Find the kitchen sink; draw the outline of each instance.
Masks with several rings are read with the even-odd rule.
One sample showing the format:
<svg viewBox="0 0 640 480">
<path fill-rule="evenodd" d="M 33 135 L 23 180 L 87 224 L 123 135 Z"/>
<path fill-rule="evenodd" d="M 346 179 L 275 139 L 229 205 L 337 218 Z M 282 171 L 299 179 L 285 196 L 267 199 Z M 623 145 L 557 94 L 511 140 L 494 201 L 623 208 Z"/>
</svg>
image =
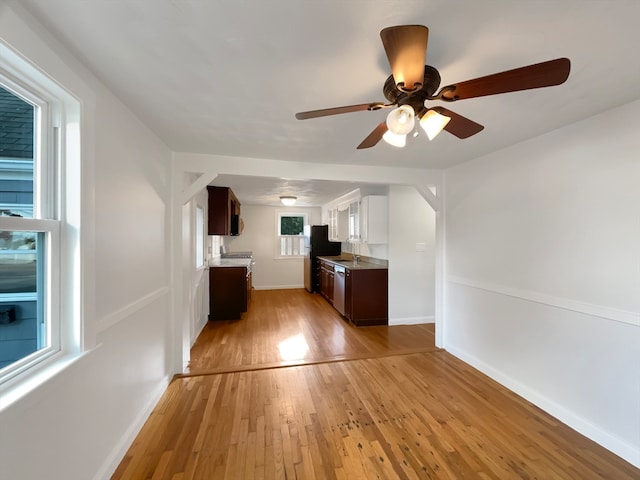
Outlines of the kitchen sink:
<svg viewBox="0 0 640 480">
<path fill-rule="evenodd" d="M 352 268 L 360 266 L 365 262 L 343 261 L 338 261 L 339 264 L 344 266 L 348 268 Z"/>
</svg>

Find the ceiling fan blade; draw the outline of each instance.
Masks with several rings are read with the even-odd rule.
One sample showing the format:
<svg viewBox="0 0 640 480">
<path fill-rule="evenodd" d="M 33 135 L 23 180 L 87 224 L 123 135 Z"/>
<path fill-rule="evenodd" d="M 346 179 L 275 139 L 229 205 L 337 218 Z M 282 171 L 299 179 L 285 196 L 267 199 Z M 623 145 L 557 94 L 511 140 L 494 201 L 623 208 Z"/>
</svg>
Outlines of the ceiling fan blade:
<svg viewBox="0 0 640 480">
<path fill-rule="evenodd" d="M 421 88 L 424 81 L 424 69 L 428 38 L 428 28 L 421 25 L 404 25 L 384 28 L 380 33 L 381 38 L 391 69 L 394 80 L 400 89 L 406 92 L 410 92 Z"/>
<path fill-rule="evenodd" d="M 443 129 L 461 139 L 465 139 L 482 131 L 485 127 L 465 117 L 443 107 L 435 107 L 431 109 L 445 116 L 452 118 Z"/>
<path fill-rule="evenodd" d="M 437 96 L 446 101 L 450 101 L 504 93 L 538 88 L 559 85 L 567 80 L 570 70 L 570 60 L 566 58 L 560 58 L 548 61 L 469 80 L 442 88 Z"/>
<path fill-rule="evenodd" d="M 375 146 L 382 138 L 384 134 L 388 129 L 386 122 L 382 122 L 358 145 L 357 149 L 361 149 L 368 148 Z"/>
<path fill-rule="evenodd" d="M 321 117 L 367 110 L 372 111 L 391 106 L 380 102 L 376 102 L 374 103 L 370 103 L 339 107 L 330 108 L 296 113 L 295 115 L 296 119 L 301 120 Z"/>
</svg>

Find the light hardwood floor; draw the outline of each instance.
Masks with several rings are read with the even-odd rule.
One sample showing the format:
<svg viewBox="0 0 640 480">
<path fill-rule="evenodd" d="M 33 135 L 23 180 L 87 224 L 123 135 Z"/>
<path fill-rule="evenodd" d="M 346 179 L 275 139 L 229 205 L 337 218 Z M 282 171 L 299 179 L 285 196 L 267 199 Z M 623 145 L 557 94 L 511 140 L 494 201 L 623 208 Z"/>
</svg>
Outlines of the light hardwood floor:
<svg viewBox="0 0 640 480">
<path fill-rule="evenodd" d="M 189 372 L 174 379 L 120 465 L 112 479 L 358 479 L 640 479 L 640 471 L 569 428 L 444 351 L 435 348 L 432 326 L 381 327 L 352 328 L 320 297 L 301 290 L 257 291 L 248 313 L 241 321 L 209 323 L 194 346 Z"/>
<path fill-rule="evenodd" d="M 198 338 L 191 351 L 191 361 L 188 372 L 193 374 L 212 373 L 313 363 L 379 356 L 391 353 L 407 353 L 436 350 L 433 325 L 355 328 L 349 325 L 320 295 L 307 293 L 304 289 L 285 290 L 255 291 L 249 311 L 241 320 L 209 322 Z"/>
</svg>

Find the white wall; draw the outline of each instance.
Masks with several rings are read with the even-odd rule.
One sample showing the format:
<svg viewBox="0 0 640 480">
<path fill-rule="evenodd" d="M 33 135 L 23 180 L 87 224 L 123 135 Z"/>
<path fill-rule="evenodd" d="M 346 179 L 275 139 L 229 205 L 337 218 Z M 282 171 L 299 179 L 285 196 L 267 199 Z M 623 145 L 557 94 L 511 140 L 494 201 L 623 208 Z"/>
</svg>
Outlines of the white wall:
<svg viewBox="0 0 640 480">
<path fill-rule="evenodd" d="M 351 243 L 352 242 L 342 242 L 342 251 L 363 256 L 386 260 L 389 260 L 389 243 L 379 244 Z"/>
<path fill-rule="evenodd" d="M 435 212 L 413 186 L 392 185 L 389 189 L 389 241 L 388 246 L 389 258 L 389 325 L 405 324 L 433 323 L 435 318 Z"/>
<path fill-rule="evenodd" d="M 445 177 L 446 225 L 445 348 L 634 464 L 640 466 L 640 170 L 639 100 L 630 104 L 446 171 Z"/>
<path fill-rule="evenodd" d="M 18 479 L 59 478 L 83 480 L 108 477 L 163 391 L 169 379 L 171 350 L 169 322 L 169 259 L 168 224 L 170 151 L 88 72 L 25 14 L 0 5 L 0 37 L 76 95 L 85 107 L 83 126 L 83 168 L 94 165 L 94 191 L 90 182 L 83 186 L 83 216 L 95 227 L 83 232 L 86 265 L 84 292 L 95 291 L 95 299 L 86 296 L 84 324 L 97 346 L 58 374 L 0 412 L 0 477 Z M 95 109 L 87 108 L 95 99 Z"/>
<path fill-rule="evenodd" d="M 320 207 L 307 208 L 303 207 L 278 207 L 249 205 L 241 205 L 241 215 L 245 226 L 242 234 L 236 237 L 224 237 L 223 241 L 229 251 L 252 251 L 256 262 L 253 268 L 253 285 L 255 289 L 304 288 L 303 263 L 302 258 L 294 259 L 276 259 L 277 248 L 276 231 L 277 224 L 276 219 L 277 212 L 307 213 L 309 224 L 319 224 L 321 220 L 321 211 Z"/>
</svg>

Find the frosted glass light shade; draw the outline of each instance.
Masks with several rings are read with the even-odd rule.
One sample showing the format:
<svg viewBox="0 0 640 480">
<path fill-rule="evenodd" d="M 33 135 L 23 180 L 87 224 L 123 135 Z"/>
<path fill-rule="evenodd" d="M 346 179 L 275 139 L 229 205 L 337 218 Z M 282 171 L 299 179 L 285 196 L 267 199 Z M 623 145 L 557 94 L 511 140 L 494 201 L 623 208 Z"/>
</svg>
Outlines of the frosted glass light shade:
<svg viewBox="0 0 640 480">
<path fill-rule="evenodd" d="M 280 199 L 282 204 L 286 206 L 292 206 L 296 203 L 297 199 L 297 197 L 293 196 L 281 196 Z"/>
<path fill-rule="evenodd" d="M 428 110 L 422 117 L 420 120 L 420 124 L 430 140 L 434 138 L 441 132 L 451 119 L 451 118 L 443 115 L 439 113 L 434 110 Z"/>
<path fill-rule="evenodd" d="M 406 135 L 401 135 L 393 133 L 390 129 L 384 133 L 382 138 L 388 143 L 393 146 L 398 147 L 404 147 L 406 144 Z"/>
<path fill-rule="evenodd" d="M 400 135 L 405 135 L 412 131 L 415 125 L 415 110 L 409 105 L 403 105 L 389 112 L 386 121 L 388 129 L 395 134 Z"/>
</svg>

